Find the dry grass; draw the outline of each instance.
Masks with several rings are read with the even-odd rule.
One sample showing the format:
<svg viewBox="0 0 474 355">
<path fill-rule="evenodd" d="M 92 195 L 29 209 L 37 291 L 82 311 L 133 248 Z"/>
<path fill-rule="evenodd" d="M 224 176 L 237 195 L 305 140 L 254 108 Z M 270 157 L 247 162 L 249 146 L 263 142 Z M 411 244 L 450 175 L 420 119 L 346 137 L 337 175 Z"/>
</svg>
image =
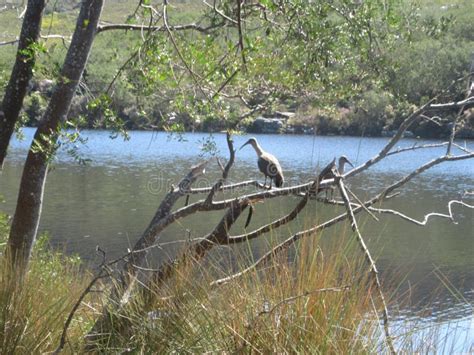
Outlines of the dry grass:
<svg viewBox="0 0 474 355">
<path fill-rule="evenodd" d="M 285 255 L 281 255 L 263 270 L 252 272 L 223 286 L 211 287 L 210 283 L 217 278 L 226 276 L 222 264 L 246 266 L 251 262 L 248 257 L 251 245 L 234 252 L 215 253 L 202 264 L 189 264 L 177 270 L 175 277 L 153 291 L 153 297 L 145 302 L 139 297 L 117 316 L 110 335 L 96 347 L 100 352 L 167 353 L 175 352 L 186 353 L 224 352 L 231 353 L 385 353 L 387 349 L 376 310 L 378 306 L 377 293 L 371 289 L 366 266 L 363 258 L 350 235 L 345 238 L 338 235 L 326 235 L 323 244 L 318 236 L 305 239 Z M 8 280 L 9 273 L 3 267 L 0 276 L 0 353 L 46 353 L 56 350 L 66 318 L 90 279 L 89 275 L 81 269 L 79 259 L 51 251 L 43 238 L 36 246 L 25 284 L 20 288 Z M 64 353 L 82 353 L 85 336 L 102 311 L 102 307 L 107 301 L 106 292 L 89 295 L 80 306 L 69 329 Z M 395 343 L 406 351 L 426 352 L 440 347 L 436 341 L 441 332 L 435 329 L 424 333 L 421 338 L 415 327 L 402 321 L 403 332 L 399 332 Z M 95 288 L 105 290 L 107 286 L 102 284 Z M 5 231 L 0 222 L 0 234 Z"/>
<path fill-rule="evenodd" d="M 179 270 L 176 277 L 155 291 L 155 296 L 146 312 L 141 311 L 143 305 L 138 301 L 120 316 L 128 321 L 127 332 L 113 333 L 104 346 L 116 349 L 131 349 L 146 353 L 154 351 L 164 353 L 176 351 L 197 353 L 210 352 L 241 352 L 286 353 L 290 352 L 323 353 L 351 353 L 369 352 L 381 347 L 381 331 L 374 313 L 374 306 L 377 302 L 370 289 L 362 258 L 348 241 L 324 247 L 315 239 L 307 239 L 287 255 L 282 255 L 263 271 L 249 273 L 243 277 L 222 286 L 214 287 L 208 286 L 216 277 L 224 276 L 221 268 L 223 255 L 200 265 L 189 265 Z M 244 265 L 246 257 L 233 254 L 233 261 Z"/>
<path fill-rule="evenodd" d="M 46 243 L 47 239 L 43 237 L 37 243 L 28 274 L 23 285 L 20 286 L 16 280 L 12 280 L 8 268 L 0 256 L 1 267 L 0 276 L 0 352 L 6 354 L 41 353 L 54 351 L 59 341 L 65 320 L 74 303 L 85 286 L 88 277 L 79 268 L 79 259 L 75 257 L 67 257 L 57 252 L 50 252 Z M 78 329 L 82 319 L 82 312 L 76 317 L 75 328 Z"/>
</svg>

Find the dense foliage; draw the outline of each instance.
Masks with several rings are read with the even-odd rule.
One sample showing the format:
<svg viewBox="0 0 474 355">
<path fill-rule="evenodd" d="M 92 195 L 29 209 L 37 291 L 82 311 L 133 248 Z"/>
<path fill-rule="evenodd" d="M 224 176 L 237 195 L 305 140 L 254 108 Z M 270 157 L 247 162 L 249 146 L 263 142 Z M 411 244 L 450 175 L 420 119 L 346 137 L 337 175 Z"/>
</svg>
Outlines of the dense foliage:
<svg viewBox="0 0 474 355">
<path fill-rule="evenodd" d="M 76 125 L 93 128 L 196 130 L 215 131 L 239 125 L 244 130 L 258 114 L 271 117 L 277 111 L 292 111 L 296 113 L 286 124 L 314 127 L 318 134 L 379 135 L 384 130 L 391 130 L 413 105 L 417 105 L 440 93 L 470 70 L 473 26 L 470 15 L 474 10 L 471 1 L 460 0 L 446 4 L 440 1 L 413 3 L 409 1 L 366 1 L 359 3 L 343 0 L 335 2 L 309 2 L 305 0 L 262 1 L 254 6 L 242 7 L 242 29 L 200 2 L 171 1 L 166 11 L 169 26 L 196 23 L 203 27 L 217 25 L 206 33 L 195 31 L 104 31 L 97 36 L 83 81 L 70 113 L 70 118 Z M 25 105 L 24 122 L 33 126 L 41 117 L 65 53 L 65 46 L 60 39 L 46 39 L 38 50 L 40 61 L 35 70 L 35 79 Z M 103 20 L 107 22 L 164 26 L 163 18 L 153 18 L 150 8 L 138 8 L 130 1 L 111 2 L 104 11 Z M 65 3 L 59 8 L 47 8 L 43 26 L 50 33 L 70 37 L 75 10 L 72 2 Z M 4 83 L 9 73 L 15 48 L 3 45 L 0 49 L 0 81 Z M 423 121 L 416 134 L 438 136 L 448 133 L 448 124 L 441 128 Z M 19 21 L 7 11 L 2 17 L 3 32 L 15 37 Z M 222 0 L 217 3 L 221 13 L 232 21 L 238 17 L 235 2 Z M 450 94 L 462 92 L 466 82 L 460 82 L 442 96 L 447 100 L 463 98 Z M 163 11 L 160 3 L 148 2 L 159 11 Z M 242 119 L 250 111 L 254 114 Z"/>
</svg>

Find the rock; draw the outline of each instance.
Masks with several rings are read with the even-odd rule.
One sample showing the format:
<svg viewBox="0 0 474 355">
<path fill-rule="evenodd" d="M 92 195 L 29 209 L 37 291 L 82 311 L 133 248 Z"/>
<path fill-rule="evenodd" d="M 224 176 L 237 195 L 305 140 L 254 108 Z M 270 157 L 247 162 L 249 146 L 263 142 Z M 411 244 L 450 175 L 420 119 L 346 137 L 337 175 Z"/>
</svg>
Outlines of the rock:
<svg viewBox="0 0 474 355">
<path fill-rule="evenodd" d="M 54 86 L 54 81 L 49 79 L 43 79 L 32 83 L 32 91 L 37 91 L 42 94 L 47 96 L 51 96 Z"/>
<path fill-rule="evenodd" d="M 266 118 L 259 116 L 255 120 L 249 130 L 254 133 L 265 133 L 270 134 L 281 133 L 284 127 L 284 120 L 276 118 Z"/>
<path fill-rule="evenodd" d="M 295 116 L 296 114 L 293 112 L 285 112 L 275 111 L 275 118 L 289 119 Z"/>
<path fill-rule="evenodd" d="M 382 130 L 381 132 L 381 136 L 384 137 L 393 137 L 396 133 L 398 131 L 394 130 Z M 403 134 L 403 138 L 415 138 L 415 134 L 413 132 L 409 131 L 405 131 Z"/>
</svg>

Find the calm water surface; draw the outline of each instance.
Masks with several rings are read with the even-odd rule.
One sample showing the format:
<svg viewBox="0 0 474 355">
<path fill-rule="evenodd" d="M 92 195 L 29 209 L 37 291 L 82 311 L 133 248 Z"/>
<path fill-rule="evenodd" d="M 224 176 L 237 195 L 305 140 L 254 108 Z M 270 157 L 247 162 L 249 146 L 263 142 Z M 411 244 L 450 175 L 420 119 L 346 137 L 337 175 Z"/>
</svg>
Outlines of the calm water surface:
<svg viewBox="0 0 474 355">
<path fill-rule="evenodd" d="M 185 141 L 170 140 L 166 133 L 132 132 L 130 142 L 109 139 L 109 133 L 101 131 L 88 131 L 83 134 L 88 138 L 87 145 L 79 147 L 82 157 L 93 160 L 86 166 L 80 166 L 62 150 L 59 154 L 47 180 L 40 231 L 49 231 L 53 243 L 92 261 L 97 244 L 106 251 L 109 257 L 119 256 L 131 246 L 149 222 L 162 198 L 173 182 L 177 183 L 190 167 L 200 160 L 200 147 L 208 134 L 185 134 Z M 457 323 L 457 330 L 449 341 L 474 342 L 473 306 L 474 300 L 474 214 L 472 209 L 454 206 L 456 225 L 445 219 L 433 219 L 427 227 L 419 227 L 393 216 L 381 216 L 379 223 L 363 215 L 358 216 L 370 248 L 377 257 L 382 277 L 399 286 L 397 293 L 407 295 L 407 302 L 397 309 L 400 318 L 414 319 L 422 324 L 436 322 L 450 325 L 440 328 L 447 332 Z M 318 169 L 337 156 L 344 154 L 354 163 L 359 164 L 376 154 L 387 142 L 387 138 L 367 138 L 259 135 L 258 140 L 263 147 L 277 156 L 285 172 L 287 183 L 294 184 L 308 181 Z M 460 197 L 465 190 L 473 190 L 474 161 L 458 161 L 435 167 L 406 185 L 401 191 L 401 196 L 384 204 L 419 219 L 431 211 L 446 213 L 448 200 Z M 351 187 L 363 197 L 375 192 L 422 164 L 444 153 L 444 148 L 394 155 L 371 168 L 368 172 L 349 180 Z M 25 140 L 12 142 L 8 159 L 0 176 L 0 193 L 5 201 L 0 205 L 0 209 L 13 214 L 23 162 L 33 133 L 33 129 L 25 129 Z M 220 213 L 214 213 L 204 219 L 196 215 L 166 230 L 161 237 L 162 242 L 204 235 L 220 218 Z M 342 212 L 312 201 L 300 221 L 289 225 L 276 234 L 275 238 L 286 238 L 303 224 L 307 225 Z M 230 182 L 261 177 L 257 169 L 255 152 L 249 147 L 237 152 L 236 162 L 230 177 Z M 291 210 L 296 202 L 295 197 L 272 201 L 258 206 L 250 227 L 256 227 Z M 211 162 L 204 178 L 197 182 L 197 186 L 208 186 L 219 173 L 217 165 Z M 224 134 L 214 134 L 219 156 L 226 158 L 227 150 Z M 265 241 L 256 241 L 254 252 L 258 255 L 267 250 Z M 398 144 L 404 146 L 434 142 L 406 139 Z M 240 146 L 249 137 L 235 136 L 236 146 Z M 243 221 L 233 229 L 233 234 L 239 234 Z M 461 143 L 474 150 L 474 142 Z M 427 309 L 421 318 L 419 313 L 421 309 Z M 168 257 L 165 250 L 160 257 Z M 473 197 L 466 202 L 474 203 Z"/>
</svg>

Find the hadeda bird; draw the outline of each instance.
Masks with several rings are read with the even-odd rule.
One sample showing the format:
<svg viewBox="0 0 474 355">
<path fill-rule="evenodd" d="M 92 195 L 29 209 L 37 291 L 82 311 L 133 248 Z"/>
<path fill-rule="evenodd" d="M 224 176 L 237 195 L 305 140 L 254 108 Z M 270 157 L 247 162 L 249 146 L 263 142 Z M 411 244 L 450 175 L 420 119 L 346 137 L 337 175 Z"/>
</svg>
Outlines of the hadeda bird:
<svg viewBox="0 0 474 355">
<path fill-rule="evenodd" d="M 279 162 L 276 157 L 269 153 L 264 151 L 259 144 L 255 138 L 250 138 L 247 142 L 242 145 L 240 149 L 249 144 L 253 147 L 258 157 L 258 162 L 257 160 L 259 170 L 265 175 L 265 186 L 268 176 L 270 179 L 270 189 L 272 186 L 272 181 L 276 182 L 275 183 L 276 187 L 282 187 L 284 182 L 284 178 L 282 170 Z"/>
<path fill-rule="evenodd" d="M 355 167 L 354 166 L 345 155 L 343 155 L 339 158 L 338 163 L 338 165 L 337 170 L 340 176 L 344 174 L 345 164 L 347 164 L 351 166 L 351 167 Z M 327 200 L 329 194 L 330 194 L 332 199 L 334 191 L 337 188 L 333 185 L 331 185 L 331 186 L 325 189 L 324 189 L 326 193 L 326 198 Z M 334 178 L 334 173 L 330 170 L 328 173 L 323 176 L 321 180 L 329 179 Z"/>
</svg>

